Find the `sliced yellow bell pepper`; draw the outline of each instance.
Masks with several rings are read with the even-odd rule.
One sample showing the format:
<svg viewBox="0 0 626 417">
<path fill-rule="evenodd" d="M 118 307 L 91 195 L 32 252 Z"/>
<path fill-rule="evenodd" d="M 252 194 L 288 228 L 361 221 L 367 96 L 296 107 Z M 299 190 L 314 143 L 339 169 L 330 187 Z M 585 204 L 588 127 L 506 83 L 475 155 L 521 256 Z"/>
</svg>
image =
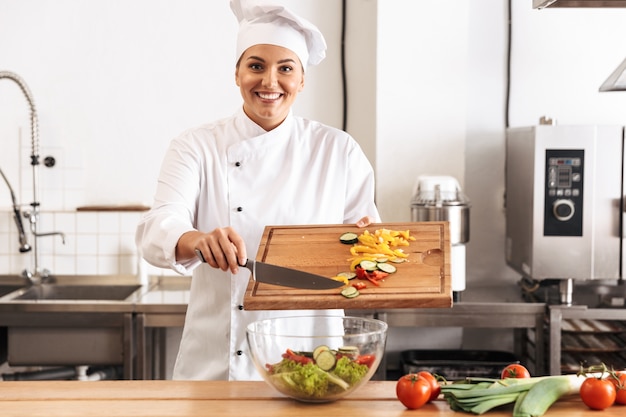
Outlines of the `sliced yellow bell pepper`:
<svg viewBox="0 0 626 417">
<path fill-rule="evenodd" d="M 358 244 L 353 245 L 350 249 L 350 252 L 353 257 L 348 260 L 351 261 L 350 269 L 354 271 L 361 261 L 366 260 L 370 260 L 374 261 L 381 258 L 386 258 L 393 260 L 400 258 L 407 258 L 408 256 L 401 248 L 392 249 L 401 246 L 409 246 L 409 241 L 413 241 L 416 239 L 411 235 L 409 230 L 400 231 L 387 229 L 379 229 L 372 233 L 366 230 L 358 237 Z"/>
<path fill-rule="evenodd" d="M 331 279 L 341 282 L 343 282 L 346 286 L 350 285 L 349 280 L 347 277 L 343 276 L 333 276 L 335 277 L 331 277 Z"/>
</svg>

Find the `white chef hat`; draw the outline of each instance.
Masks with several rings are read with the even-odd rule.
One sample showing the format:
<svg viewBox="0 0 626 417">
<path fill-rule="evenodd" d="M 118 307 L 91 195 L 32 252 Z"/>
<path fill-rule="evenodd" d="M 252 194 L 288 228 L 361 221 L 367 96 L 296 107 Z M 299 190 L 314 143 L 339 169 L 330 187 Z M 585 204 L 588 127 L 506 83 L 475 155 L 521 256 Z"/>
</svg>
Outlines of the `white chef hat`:
<svg viewBox="0 0 626 417">
<path fill-rule="evenodd" d="M 274 5 L 253 4 L 249 1 L 243 0 L 231 0 L 230 6 L 239 22 L 239 29 L 236 48 L 237 58 L 238 60 L 245 50 L 254 45 L 261 44 L 268 44 L 280 46 L 291 50 L 298 56 L 304 68 L 310 65 L 318 65 L 325 57 L 326 43 L 322 34 L 316 26 L 282 6 Z"/>
</svg>

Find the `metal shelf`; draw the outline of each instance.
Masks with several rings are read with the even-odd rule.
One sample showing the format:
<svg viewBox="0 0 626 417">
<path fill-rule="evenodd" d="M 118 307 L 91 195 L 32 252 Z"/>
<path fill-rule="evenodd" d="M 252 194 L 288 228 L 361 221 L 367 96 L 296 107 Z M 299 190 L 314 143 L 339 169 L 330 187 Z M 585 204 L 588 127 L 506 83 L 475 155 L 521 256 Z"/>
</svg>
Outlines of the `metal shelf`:
<svg viewBox="0 0 626 417">
<path fill-rule="evenodd" d="M 555 375 L 572 372 L 578 368 L 574 361 L 587 360 L 590 364 L 594 361 L 612 364 L 617 367 L 626 367 L 626 356 L 622 349 L 595 349 L 591 348 L 585 349 L 581 347 L 578 352 L 563 351 L 563 332 L 571 333 L 568 327 L 563 326 L 564 320 L 587 320 L 626 321 L 626 309 L 601 309 L 575 305 L 574 306 L 554 305 L 549 307 L 549 343 L 548 347 L 549 367 L 549 373 Z M 624 323 L 618 323 L 621 328 Z"/>
</svg>

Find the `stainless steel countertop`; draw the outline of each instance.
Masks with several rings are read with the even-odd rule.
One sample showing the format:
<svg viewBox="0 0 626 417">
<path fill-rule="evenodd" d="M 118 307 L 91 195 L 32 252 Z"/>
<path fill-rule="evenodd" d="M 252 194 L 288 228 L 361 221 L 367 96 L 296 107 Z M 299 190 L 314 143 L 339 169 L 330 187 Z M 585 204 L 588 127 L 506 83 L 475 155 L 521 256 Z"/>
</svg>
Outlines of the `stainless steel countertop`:
<svg viewBox="0 0 626 417">
<path fill-rule="evenodd" d="M 189 300 L 191 277 L 161 277 L 154 282 L 149 291 L 142 295 L 135 303 L 135 312 L 140 313 L 171 314 L 185 314 Z"/>
</svg>

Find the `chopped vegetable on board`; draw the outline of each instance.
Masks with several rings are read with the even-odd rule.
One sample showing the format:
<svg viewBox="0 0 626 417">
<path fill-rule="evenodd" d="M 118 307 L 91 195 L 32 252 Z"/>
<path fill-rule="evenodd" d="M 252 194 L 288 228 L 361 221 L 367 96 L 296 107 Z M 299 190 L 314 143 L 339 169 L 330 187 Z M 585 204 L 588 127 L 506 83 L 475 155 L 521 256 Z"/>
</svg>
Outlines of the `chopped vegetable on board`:
<svg viewBox="0 0 626 417">
<path fill-rule="evenodd" d="M 397 263 L 405 262 L 408 256 L 400 246 L 408 246 L 410 241 L 415 241 L 409 230 L 401 231 L 386 229 L 379 229 L 372 233 L 366 230 L 360 235 L 350 232 L 343 233 L 339 240 L 345 244 L 353 243 L 349 250 L 352 255 L 350 267 L 350 272 L 343 272 L 332 278 L 343 282 L 349 286 L 348 280 L 356 278 L 369 281 L 375 286 L 380 286 L 380 281 L 397 271 L 397 267 L 389 262 Z M 358 289 L 365 289 L 364 285 L 354 285 L 350 287 L 344 288 L 341 293 L 345 298 L 353 298 L 359 295 Z"/>
</svg>

